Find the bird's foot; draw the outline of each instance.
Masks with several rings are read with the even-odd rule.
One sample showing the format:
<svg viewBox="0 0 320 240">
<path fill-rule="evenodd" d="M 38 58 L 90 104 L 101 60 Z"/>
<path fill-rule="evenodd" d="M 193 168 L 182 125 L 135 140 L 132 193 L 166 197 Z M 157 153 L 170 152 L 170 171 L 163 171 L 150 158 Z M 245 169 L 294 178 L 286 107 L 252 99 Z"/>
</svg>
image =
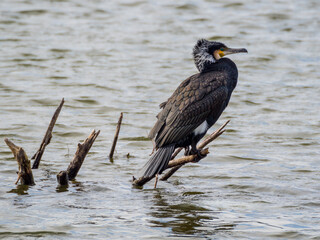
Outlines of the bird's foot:
<svg viewBox="0 0 320 240">
<path fill-rule="evenodd" d="M 190 155 L 190 150 L 189 146 L 186 146 L 185 149 L 185 153 L 184 154 L 185 156 L 192 155 L 191 153 Z"/>
<path fill-rule="evenodd" d="M 201 149 L 191 149 L 190 154 L 191 155 L 197 155 L 195 159 L 194 158 L 193 162 L 198 162 L 203 158 L 207 155 L 205 155 L 201 154 Z"/>
</svg>

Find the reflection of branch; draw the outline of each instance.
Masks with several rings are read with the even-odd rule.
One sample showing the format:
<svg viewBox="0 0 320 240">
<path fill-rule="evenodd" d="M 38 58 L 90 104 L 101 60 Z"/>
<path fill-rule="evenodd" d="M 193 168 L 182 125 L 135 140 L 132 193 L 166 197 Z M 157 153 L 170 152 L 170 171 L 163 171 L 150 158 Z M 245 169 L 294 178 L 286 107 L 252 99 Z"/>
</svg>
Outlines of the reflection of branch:
<svg viewBox="0 0 320 240">
<path fill-rule="evenodd" d="M 117 126 L 116 131 L 113 142 L 109 155 L 109 159 L 112 159 L 113 157 L 114 151 L 117 143 L 118 137 L 120 131 L 121 123 L 122 123 L 123 113 L 121 112 L 118 122 Z"/>
<path fill-rule="evenodd" d="M 222 134 L 225 130 L 223 130 L 225 127 L 230 121 L 231 120 L 228 120 L 218 129 L 213 133 L 211 134 L 196 147 L 201 150 L 201 155 L 204 156 L 200 159 L 199 159 L 197 154 L 194 155 L 184 156 L 178 159 L 174 159 L 179 152 L 180 152 L 182 148 L 177 149 L 173 154 L 172 160 L 168 163 L 167 169 L 171 168 L 160 180 L 164 181 L 165 180 L 166 180 L 174 174 L 181 167 L 186 163 L 198 161 L 206 157 L 209 152 L 208 148 L 204 149 L 202 149 Z M 133 178 L 133 185 L 140 186 L 142 186 L 153 178 L 147 178 L 141 177 L 138 179 Z"/>
<path fill-rule="evenodd" d="M 52 118 L 45 135 L 43 139 L 39 149 L 38 150 L 31 159 L 35 159 L 34 163 L 33 164 L 32 169 L 37 169 L 39 165 L 41 158 L 45 150 L 45 147 L 49 144 L 52 137 L 52 131 L 58 117 L 60 113 L 62 107 L 64 103 L 64 97 L 56 110 Z"/>
<path fill-rule="evenodd" d="M 16 185 L 20 179 L 22 185 L 35 185 L 34 180 L 31 168 L 31 164 L 23 148 L 17 146 L 12 142 L 9 139 L 5 138 L 4 140 L 5 142 L 11 150 L 13 154 L 16 159 L 19 166 L 18 178 L 16 182 Z"/>
</svg>

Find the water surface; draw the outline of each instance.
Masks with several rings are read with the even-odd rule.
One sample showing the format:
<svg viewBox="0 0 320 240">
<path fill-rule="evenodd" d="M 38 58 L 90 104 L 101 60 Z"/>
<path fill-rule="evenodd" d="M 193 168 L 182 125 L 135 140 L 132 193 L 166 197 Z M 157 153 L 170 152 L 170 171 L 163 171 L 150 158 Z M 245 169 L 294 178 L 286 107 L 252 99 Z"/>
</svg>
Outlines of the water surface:
<svg viewBox="0 0 320 240">
<path fill-rule="evenodd" d="M 0 145 L 0 238 L 93 239 L 246 239 L 320 239 L 320 186 L 319 144 L 320 140 L 320 89 L 319 1 L 243 1 L 101 1 L 23 1 L 2 0 L 0 4 L 0 138 L 8 137 L 25 150 L 30 158 L 37 150 L 53 113 L 63 96 L 65 104 L 53 132 L 53 137 L 44 154 L 39 169 L 34 171 L 35 187 L 15 186 L 17 165 L 10 151 L 3 141 Z M 192 48 L 198 38 L 202 37 L 223 42 L 231 47 L 246 47 L 250 54 L 231 56 L 239 68 L 239 82 L 228 107 L 214 128 L 231 119 L 226 132 L 210 146 L 210 155 L 200 163 L 187 165 L 167 182 L 160 182 L 155 191 L 151 182 L 142 189 L 131 188 L 131 179 L 147 160 L 153 144 L 145 138 L 155 121 L 159 103 L 166 100 L 182 80 L 197 72 L 191 57 Z M 67 189 L 57 189 L 56 174 L 60 171 L 66 169 L 76 150 L 77 143 L 87 137 L 92 129 L 101 130 L 76 179 Z M 107 158 L 120 112 L 125 113 L 113 164 Z"/>
</svg>

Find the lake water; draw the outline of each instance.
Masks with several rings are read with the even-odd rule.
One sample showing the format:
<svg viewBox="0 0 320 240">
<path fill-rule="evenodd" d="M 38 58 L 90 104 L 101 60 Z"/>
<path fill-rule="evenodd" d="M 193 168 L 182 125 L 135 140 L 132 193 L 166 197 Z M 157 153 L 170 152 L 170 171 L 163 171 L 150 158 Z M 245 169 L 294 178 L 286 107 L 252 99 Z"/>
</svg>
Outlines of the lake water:
<svg viewBox="0 0 320 240">
<path fill-rule="evenodd" d="M 13 239 L 216 239 L 320 239 L 320 119 L 320 43 L 320 4 L 319 0 L 301 1 L 274 0 L 270 1 L 237 0 L 199 1 L 83 1 L 67 0 L 63 1 L 1 0 L 0 5 L 0 138 L 0 238 Z M 159 182 L 157 190 L 151 181 L 141 189 L 132 188 L 131 179 L 149 158 L 153 144 L 145 137 L 154 124 L 159 104 L 168 98 L 182 80 L 197 72 L 191 56 L 192 48 L 198 38 L 206 38 L 220 41 L 231 47 L 246 47 L 250 53 L 231 56 L 239 70 L 239 81 L 229 105 L 211 132 L 227 120 L 231 119 L 226 132 L 210 145 L 210 155 L 198 163 L 183 167 L 167 182 Z M 30 158 L 38 148 L 54 111 L 64 96 L 65 103 L 53 132 L 53 137 L 44 154 L 39 169 L 33 171 L 36 185 L 29 187 L 15 185 L 17 164 L 3 140 L 6 136 L 25 150 Z M 77 144 L 88 136 L 92 129 L 101 130 L 76 179 L 66 190 L 57 188 L 56 173 L 66 169 L 76 150 Z M 108 156 L 120 112 L 125 114 L 113 163 L 109 161 Z"/>
</svg>

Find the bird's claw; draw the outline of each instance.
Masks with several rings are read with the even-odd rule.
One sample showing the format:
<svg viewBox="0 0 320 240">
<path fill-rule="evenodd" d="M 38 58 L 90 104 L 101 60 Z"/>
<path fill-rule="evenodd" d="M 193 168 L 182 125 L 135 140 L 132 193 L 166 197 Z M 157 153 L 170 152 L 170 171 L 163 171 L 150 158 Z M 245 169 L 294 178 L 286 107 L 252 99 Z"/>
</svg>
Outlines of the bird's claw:
<svg viewBox="0 0 320 240">
<path fill-rule="evenodd" d="M 185 148 L 185 153 L 184 154 L 185 156 L 192 155 L 190 152 L 192 151 L 188 148 L 190 147 L 188 146 L 186 147 Z"/>
<path fill-rule="evenodd" d="M 201 150 L 199 149 L 198 149 L 194 152 L 193 150 L 193 154 L 190 155 L 197 155 L 193 161 L 194 162 L 198 162 L 203 158 L 207 155 L 205 155 L 201 154 Z"/>
</svg>

